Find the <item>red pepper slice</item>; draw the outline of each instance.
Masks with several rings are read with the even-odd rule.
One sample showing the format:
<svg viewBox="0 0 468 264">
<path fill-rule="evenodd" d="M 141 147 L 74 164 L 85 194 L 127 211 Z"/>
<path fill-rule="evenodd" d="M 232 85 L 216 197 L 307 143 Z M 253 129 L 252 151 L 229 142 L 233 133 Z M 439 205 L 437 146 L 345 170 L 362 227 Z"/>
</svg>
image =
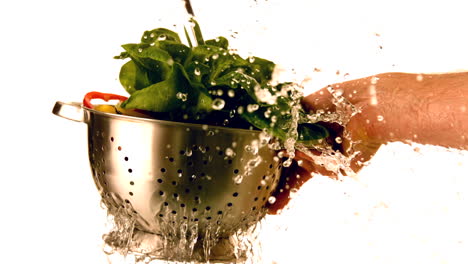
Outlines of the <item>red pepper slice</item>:
<svg viewBox="0 0 468 264">
<path fill-rule="evenodd" d="M 86 94 L 83 100 L 83 105 L 88 108 L 92 109 L 95 107 L 94 106 L 91 102 L 91 100 L 96 99 L 101 99 L 105 101 L 114 100 L 124 101 L 128 99 L 127 97 L 119 95 L 114 94 L 97 92 L 93 91 Z"/>
</svg>

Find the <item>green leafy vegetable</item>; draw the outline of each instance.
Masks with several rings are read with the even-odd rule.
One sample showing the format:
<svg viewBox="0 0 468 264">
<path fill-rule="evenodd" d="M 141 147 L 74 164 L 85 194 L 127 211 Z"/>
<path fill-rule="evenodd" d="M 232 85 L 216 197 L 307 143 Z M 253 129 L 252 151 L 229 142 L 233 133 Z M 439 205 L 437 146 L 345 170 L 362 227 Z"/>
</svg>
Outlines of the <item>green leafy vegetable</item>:
<svg viewBox="0 0 468 264">
<path fill-rule="evenodd" d="M 274 86 L 270 84 L 275 64 L 268 60 L 256 57 L 242 58 L 228 49 L 229 44 L 227 39 L 223 37 L 204 41 L 199 25 L 194 21 L 195 48 L 189 40 L 189 46 L 183 45 L 177 33 L 167 29 L 159 28 L 144 32 L 140 43 L 122 45 L 124 51 L 115 59 L 130 59 L 122 66 L 119 77 L 121 83 L 130 96 L 121 106 L 127 109 L 139 109 L 149 111 L 156 117 L 176 121 L 221 125 L 238 128 L 253 128 L 267 131 L 278 138 L 284 140 L 289 136 L 291 127 L 295 127 L 293 122 L 298 122 L 296 140 L 306 145 L 314 144 L 318 140 L 328 136 L 327 129 L 317 124 L 301 123 L 305 114 L 300 104 L 301 96 L 297 94 L 292 84 L 284 83 Z"/>
</svg>

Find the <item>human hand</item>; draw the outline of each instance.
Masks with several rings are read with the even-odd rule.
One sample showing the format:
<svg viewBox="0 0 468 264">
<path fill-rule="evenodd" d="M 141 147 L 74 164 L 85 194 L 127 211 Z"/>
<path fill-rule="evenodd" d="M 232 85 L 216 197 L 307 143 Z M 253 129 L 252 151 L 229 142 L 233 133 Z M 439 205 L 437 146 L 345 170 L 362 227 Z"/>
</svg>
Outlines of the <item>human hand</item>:
<svg viewBox="0 0 468 264">
<path fill-rule="evenodd" d="M 321 148 L 308 150 L 304 152 L 296 151 L 295 160 L 290 167 L 284 168 L 279 185 L 274 195 L 276 199 L 274 203 L 268 205 L 269 213 L 274 214 L 286 206 L 290 199 L 291 191 L 296 191 L 315 174 L 337 178 L 341 175 L 351 175 L 359 171 L 371 158 L 377 151 L 383 142 L 376 134 L 374 122 L 383 122 L 378 106 L 375 102 L 375 87 L 372 79 L 367 78 L 330 86 L 322 89 L 304 98 L 303 103 L 304 108 L 314 115 L 322 118 L 320 124 L 326 127 L 330 133 L 330 137 L 326 139 L 330 151 L 324 154 L 325 149 Z M 339 163 L 347 163 L 344 168 L 342 164 L 335 166 L 328 164 L 334 162 Z M 335 123 L 331 120 L 335 118 Z M 331 118 L 332 114 L 336 117 Z"/>
<path fill-rule="evenodd" d="M 341 167 L 331 166 L 334 160 L 325 160 L 318 158 L 329 154 L 327 149 L 307 150 L 308 154 L 297 152 L 295 157 L 296 161 L 290 168 L 284 169 L 280 184 L 275 194 L 277 199 L 275 203 L 269 205 L 269 213 L 274 213 L 285 206 L 289 199 L 290 190 L 297 189 L 316 173 L 333 177 L 340 175 L 349 175 L 359 171 L 372 157 L 382 144 L 396 141 L 400 142 L 426 144 L 468 150 L 468 97 L 464 96 L 468 93 L 468 72 L 455 72 L 457 73 L 434 74 L 386 73 L 333 85 L 308 96 L 303 101 L 304 107 L 317 116 L 318 112 L 323 113 L 322 117 L 331 114 L 338 113 L 340 117 L 331 119 L 323 118 L 324 124 L 330 131 L 329 145 L 338 152 L 334 153 L 335 157 L 346 157 L 345 161 L 349 161 L 348 167 Z"/>
</svg>

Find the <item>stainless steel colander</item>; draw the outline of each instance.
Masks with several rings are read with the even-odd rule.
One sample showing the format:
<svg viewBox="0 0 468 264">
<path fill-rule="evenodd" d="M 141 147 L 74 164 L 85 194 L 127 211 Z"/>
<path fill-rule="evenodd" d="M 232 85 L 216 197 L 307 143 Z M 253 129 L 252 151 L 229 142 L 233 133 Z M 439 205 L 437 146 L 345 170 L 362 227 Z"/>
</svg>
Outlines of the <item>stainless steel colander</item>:
<svg viewBox="0 0 468 264">
<path fill-rule="evenodd" d="M 279 179 L 281 164 L 275 157 L 275 152 L 268 147 L 260 132 L 256 131 L 164 121 L 106 113 L 87 108 L 78 103 L 69 103 L 57 102 L 53 110 L 54 114 L 72 120 L 86 123 L 88 128 L 88 144 L 90 165 L 95 183 L 102 197 L 110 206 L 127 208 L 130 215 L 136 219 L 136 229 L 156 234 L 167 231 L 163 230 L 168 224 L 197 223 L 199 235 L 203 236 L 208 228 L 216 227 L 218 236 L 226 237 L 240 229 L 244 229 L 255 223 L 265 215 L 265 206 Z"/>
</svg>

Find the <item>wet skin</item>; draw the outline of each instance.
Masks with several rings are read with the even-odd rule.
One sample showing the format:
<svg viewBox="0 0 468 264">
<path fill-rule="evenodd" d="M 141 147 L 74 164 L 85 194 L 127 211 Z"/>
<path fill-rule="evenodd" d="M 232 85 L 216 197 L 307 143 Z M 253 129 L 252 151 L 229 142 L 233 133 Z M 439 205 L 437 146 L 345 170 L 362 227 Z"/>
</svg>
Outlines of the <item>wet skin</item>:
<svg viewBox="0 0 468 264">
<path fill-rule="evenodd" d="M 303 103 L 304 107 L 312 112 L 322 109 L 326 112 L 333 112 L 337 110 L 333 102 L 333 93 L 338 93 L 359 109 L 359 113 L 350 118 L 349 122 L 344 127 L 336 124 L 327 124 L 328 128 L 332 132 L 329 141 L 336 145 L 336 136 L 340 139 L 337 148 L 346 155 L 353 157 L 351 161 L 351 169 L 357 173 L 372 157 L 382 144 L 393 142 L 419 143 L 468 150 L 468 71 L 458 73 L 430 74 L 386 73 L 336 84 L 324 88 L 304 98 Z M 274 214 L 288 203 L 290 190 L 299 188 L 316 173 L 336 178 L 336 173 L 328 171 L 322 166 L 313 162 L 309 156 L 297 151 L 294 164 L 283 171 L 282 180 L 275 194 L 276 202 L 268 205 L 270 214 Z M 297 160 L 301 160 L 299 167 Z"/>
</svg>

